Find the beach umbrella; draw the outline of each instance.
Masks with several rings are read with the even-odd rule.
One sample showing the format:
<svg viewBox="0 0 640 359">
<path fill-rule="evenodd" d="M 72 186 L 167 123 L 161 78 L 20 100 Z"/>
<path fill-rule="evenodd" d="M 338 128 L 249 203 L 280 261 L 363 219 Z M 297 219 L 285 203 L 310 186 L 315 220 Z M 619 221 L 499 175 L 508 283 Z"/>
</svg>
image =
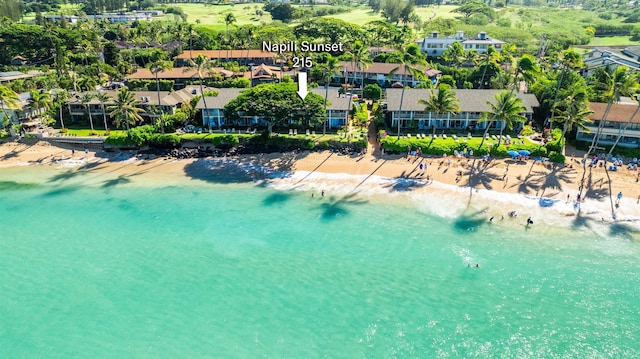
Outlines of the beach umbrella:
<svg viewBox="0 0 640 359">
<path fill-rule="evenodd" d="M 519 154 L 524 156 L 528 156 L 532 153 L 530 151 L 526 150 L 521 150 L 520 149 Z"/>
<path fill-rule="evenodd" d="M 512 157 L 516 157 L 520 154 L 518 152 L 514 150 L 511 150 L 507 152 L 508 155 Z"/>
</svg>

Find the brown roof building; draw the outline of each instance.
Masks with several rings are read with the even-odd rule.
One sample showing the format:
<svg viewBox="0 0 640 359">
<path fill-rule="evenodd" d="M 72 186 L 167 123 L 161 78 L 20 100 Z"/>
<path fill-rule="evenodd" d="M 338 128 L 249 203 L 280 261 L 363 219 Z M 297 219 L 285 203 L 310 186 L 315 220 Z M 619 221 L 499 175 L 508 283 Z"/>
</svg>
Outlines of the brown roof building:
<svg viewBox="0 0 640 359">
<path fill-rule="evenodd" d="M 599 145 L 613 145 L 620 135 L 618 146 L 638 148 L 640 145 L 640 111 L 636 111 L 638 108 L 638 102 L 632 101 L 623 101 L 612 105 L 601 131 L 598 142 Z M 587 124 L 588 132 L 582 129 L 578 128 L 576 132 L 576 140 L 591 142 L 598 129 L 608 105 L 607 103 L 589 103 L 589 109 L 595 112 L 588 117 L 594 122 Z"/>
<path fill-rule="evenodd" d="M 174 89 L 178 90 L 185 87 L 187 81 L 195 81 L 199 79 L 197 72 L 197 70 L 183 67 L 179 67 L 159 72 L 157 77 L 162 80 L 170 80 L 174 81 Z M 220 67 L 214 67 L 203 73 L 203 79 L 207 79 L 220 76 L 224 79 L 234 76 L 233 72 Z M 139 68 L 136 72 L 126 77 L 127 80 L 139 79 L 148 80 L 155 80 L 155 74 L 147 68 Z"/>
<path fill-rule="evenodd" d="M 357 84 L 362 84 L 362 76 L 366 82 L 375 82 L 384 87 L 388 87 L 393 83 L 398 82 L 406 86 L 414 86 L 425 81 L 415 78 L 409 68 L 402 64 L 386 63 L 375 62 L 364 68 L 358 68 L 353 62 L 341 61 L 342 70 L 339 81 L 344 82 L 345 76 L 350 84 L 353 80 Z M 422 71 L 428 79 L 435 83 L 436 79 L 440 75 L 441 71 L 428 67 L 418 66 L 416 68 Z"/>
<path fill-rule="evenodd" d="M 175 62 L 177 67 L 182 67 L 187 66 L 189 59 L 194 58 L 199 54 L 201 54 L 207 57 L 211 60 L 217 60 L 221 62 L 236 62 L 240 65 L 249 65 L 253 64 L 258 65 L 260 64 L 273 65 L 275 61 L 276 54 L 272 52 L 248 49 L 249 50 L 186 50 L 180 55 L 174 57 Z"/>
</svg>

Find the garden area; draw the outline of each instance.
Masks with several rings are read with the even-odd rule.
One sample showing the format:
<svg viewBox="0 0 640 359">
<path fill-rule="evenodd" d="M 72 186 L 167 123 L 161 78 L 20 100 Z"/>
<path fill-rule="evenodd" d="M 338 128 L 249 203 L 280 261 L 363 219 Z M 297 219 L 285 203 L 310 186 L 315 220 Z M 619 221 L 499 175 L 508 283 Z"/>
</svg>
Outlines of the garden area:
<svg viewBox="0 0 640 359">
<path fill-rule="evenodd" d="M 563 163 L 565 159 L 562 152 L 561 130 L 555 129 L 552 133 L 551 139 L 545 143 L 533 141 L 527 137 L 515 138 L 509 136 L 489 135 L 483 140 L 482 136 L 478 137 L 450 135 L 400 136 L 387 135 L 385 131 L 380 132 L 380 142 L 386 152 L 397 153 L 405 153 L 410 150 L 414 151 L 419 148 L 422 153 L 428 155 L 453 155 L 457 153 L 470 153 L 475 156 L 489 155 L 496 157 L 510 157 L 509 151 L 526 151 L 533 157 L 547 157 L 551 162 Z"/>
</svg>

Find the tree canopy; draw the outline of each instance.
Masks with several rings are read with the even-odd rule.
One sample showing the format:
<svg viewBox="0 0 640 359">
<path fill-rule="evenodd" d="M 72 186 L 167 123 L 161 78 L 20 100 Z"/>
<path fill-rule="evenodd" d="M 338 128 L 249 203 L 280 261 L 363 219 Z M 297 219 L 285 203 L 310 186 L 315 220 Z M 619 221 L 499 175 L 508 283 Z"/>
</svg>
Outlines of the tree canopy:
<svg viewBox="0 0 640 359">
<path fill-rule="evenodd" d="M 303 102 L 297 93 L 297 85 L 293 83 L 270 83 L 256 86 L 243 91 L 239 96 L 232 100 L 225 106 L 224 111 L 225 117 L 231 119 L 238 119 L 242 116 L 256 116 L 265 119 L 268 123 L 270 132 L 273 126 L 283 125 L 290 120 L 300 124 L 306 124 L 314 126 L 322 122 L 326 114 L 324 107 L 325 100 L 320 96 L 313 93 L 308 93 Z"/>
</svg>

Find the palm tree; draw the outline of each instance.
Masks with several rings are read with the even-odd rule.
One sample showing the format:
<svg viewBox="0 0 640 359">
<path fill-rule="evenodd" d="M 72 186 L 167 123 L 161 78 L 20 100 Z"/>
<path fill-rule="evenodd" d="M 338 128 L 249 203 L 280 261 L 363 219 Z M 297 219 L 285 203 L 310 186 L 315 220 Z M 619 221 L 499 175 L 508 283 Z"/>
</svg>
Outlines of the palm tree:
<svg viewBox="0 0 640 359">
<path fill-rule="evenodd" d="M 47 110 L 51 108 L 52 103 L 50 94 L 47 92 L 40 92 L 36 90 L 30 90 L 30 96 L 29 103 L 32 109 L 31 112 L 31 116 L 36 110 L 39 116 L 42 112 L 42 109 Z"/>
<path fill-rule="evenodd" d="M 226 30 L 227 44 L 231 43 L 230 42 L 229 33 L 229 26 L 235 22 L 236 20 L 235 15 L 234 17 L 233 13 L 227 13 L 225 16 L 224 21 L 226 26 Z M 228 47 L 227 45 L 227 47 L 227 60 L 229 56 Z"/>
<path fill-rule="evenodd" d="M 571 130 L 575 125 L 588 133 L 590 129 L 585 125 L 592 122 L 589 118 L 589 115 L 595 113 L 588 108 L 588 99 L 587 90 L 582 87 L 576 87 L 570 95 L 563 101 L 554 105 L 554 111 L 558 111 L 558 115 L 550 118 L 550 121 L 563 124 L 563 129 L 561 138 L 565 141 L 566 132 Z M 564 147 L 563 145 L 563 155 L 564 153 Z"/>
<path fill-rule="evenodd" d="M 497 50 L 491 46 L 486 52 L 477 55 L 478 61 L 478 65 L 482 67 L 483 71 L 482 76 L 480 82 L 479 89 L 484 89 L 485 82 L 485 78 L 487 70 L 492 64 L 494 67 L 498 67 L 496 63 L 500 54 Z"/>
<path fill-rule="evenodd" d="M 421 53 L 419 47 L 415 44 L 413 44 L 408 46 L 399 59 L 395 59 L 403 66 L 403 76 L 402 80 L 406 80 L 407 71 L 412 70 L 412 73 L 414 73 L 415 66 L 426 66 L 426 59 L 424 58 L 424 54 Z M 403 84 L 398 112 L 400 117 L 401 116 L 404 94 L 406 86 Z M 399 116 L 398 121 L 398 140 L 400 137 L 401 120 Z M 398 67 L 391 71 L 394 73 L 400 68 Z"/>
<path fill-rule="evenodd" d="M 592 77 L 595 87 L 601 90 L 604 98 L 608 100 L 602 119 L 598 125 L 597 130 L 593 137 L 592 142 L 587 152 L 588 157 L 594 149 L 595 150 L 598 145 L 601 133 L 611 108 L 614 102 L 618 102 L 621 96 L 632 93 L 637 85 L 629 75 L 627 68 L 622 66 L 618 67 L 614 70 L 607 66 L 601 70 L 596 72 L 596 76 Z"/>
<path fill-rule="evenodd" d="M 457 68 L 461 62 L 465 57 L 465 51 L 462 45 L 459 41 L 454 41 L 444 50 L 442 54 L 442 58 L 449 63 L 449 67 L 455 65 Z"/>
<path fill-rule="evenodd" d="M 515 91 L 519 92 L 520 88 L 519 83 L 520 77 L 524 81 L 528 88 L 531 83 L 535 80 L 536 76 L 539 72 L 539 69 L 535 59 L 532 55 L 524 54 L 518 62 L 514 76 L 514 85 Z"/>
<path fill-rule="evenodd" d="M 63 112 L 63 108 L 66 101 L 69 97 L 69 93 L 65 90 L 58 90 L 56 93 L 55 97 L 55 101 L 58 105 L 59 106 L 59 110 L 61 129 L 64 130 Z"/>
<path fill-rule="evenodd" d="M 361 75 L 362 85 L 364 89 L 364 70 L 372 64 L 372 60 L 370 59 L 367 47 L 360 41 L 356 41 L 354 44 L 351 54 L 352 54 L 352 61 L 355 66 L 354 69 L 354 85 L 356 78 L 356 70 L 361 70 Z"/>
<path fill-rule="evenodd" d="M 190 122 L 194 121 L 195 117 L 195 115 L 197 112 L 196 106 L 202 96 L 198 95 L 197 95 L 192 98 L 192 99 L 188 101 L 184 101 L 181 105 L 181 110 L 188 116 L 186 121 Z"/>
<path fill-rule="evenodd" d="M 106 111 L 105 104 L 109 102 L 112 99 L 105 94 L 101 92 L 99 92 L 96 96 L 96 97 L 100 103 L 103 115 L 104 127 L 106 132 L 108 132 L 109 131 L 107 123 L 106 115 Z"/>
<path fill-rule="evenodd" d="M 574 71 L 581 68 L 583 63 L 582 58 L 578 53 L 570 49 L 563 52 L 558 60 L 560 71 L 559 79 L 556 77 L 557 83 L 553 103 L 556 104 L 558 99 L 565 75 L 570 71 Z M 553 106 L 550 118 L 555 117 L 555 112 L 556 106 Z"/>
<path fill-rule="evenodd" d="M 501 91 L 501 92 L 495 95 L 495 101 L 494 103 L 487 101 L 488 106 L 492 109 L 484 114 L 478 122 L 490 121 L 486 127 L 479 148 L 481 148 L 486 138 L 489 129 L 495 120 L 504 121 L 506 126 L 501 126 L 500 133 L 500 137 L 501 139 L 504 127 L 511 129 L 513 128 L 514 124 L 518 122 L 522 123 L 526 122 L 526 118 L 520 114 L 526 109 L 522 104 L 522 100 L 516 96 L 514 92 Z M 500 144 L 500 138 L 497 145 L 498 147 Z"/>
<path fill-rule="evenodd" d="M 192 51 L 193 47 L 192 42 L 193 38 L 197 38 L 199 37 L 199 33 L 196 31 L 195 30 L 193 25 L 192 24 L 188 24 L 187 27 L 187 35 L 189 38 L 189 45 L 190 59 L 193 59 L 193 56 Z"/>
<path fill-rule="evenodd" d="M 206 97 L 204 94 L 202 81 L 203 77 L 203 72 L 211 67 L 211 63 L 208 57 L 202 54 L 198 54 L 194 59 L 189 59 L 189 67 L 185 68 L 185 72 L 191 70 L 195 69 L 197 73 L 199 80 L 200 96 L 201 94 L 203 102 L 205 113 L 208 109 L 206 101 Z M 209 121 L 208 127 L 211 132 L 211 123 Z M 221 123 L 218 123 L 219 128 L 221 127 Z"/>
<path fill-rule="evenodd" d="M 440 85 L 436 94 L 432 88 L 430 91 L 430 96 L 426 99 L 421 99 L 417 102 L 425 106 L 425 112 L 429 112 L 434 113 L 436 118 L 437 118 L 439 114 L 456 114 L 460 112 L 459 100 L 457 98 L 454 91 L 447 85 Z M 436 126 L 434 121 L 433 126 L 433 131 L 435 135 Z"/>
<path fill-rule="evenodd" d="M 634 95 L 633 97 L 636 102 L 638 102 L 638 107 L 637 105 L 633 113 L 625 124 L 624 128 L 620 130 L 615 142 L 611 149 L 610 148 L 609 154 L 612 154 L 615 148 L 626 131 L 629 125 L 636 116 L 638 112 L 640 109 L 640 98 L 638 95 Z"/>
<path fill-rule="evenodd" d="M 0 100 L 2 110 L 5 117 L 10 123 L 11 119 L 7 113 L 6 109 L 11 109 L 13 110 L 21 108 L 20 103 L 20 99 L 19 95 L 8 87 L 4 85 L 0 85 Z M 5 126 L 4 121 L 0 121 L 3 128 Z"/>
<path fill-rule="evenodd" d="M 122 88 L 118 93 L 118 95 L 114 105 L 107 108 L 111 111 L 110 116 L 114 119 L 114 123 L 119 127 L 122 127 L 123 123 L 126 127 L 127 131 L 130 129 L 130 125 L 143 120 L 139 113 L 144 111 L 140 108 L 136 107 L 140 102 L 134 98 L 134 94 L 126 88 Z"/>
<path fill-rule="evenodd" d="M 339 74 L 342 67 L 340 63 L 338 58 L 328 55 L 327 59 L 325 63 L 320 65 L 321 70 L 322 68 L 323 77 L 322 77 L 325 82 L 325 113 L 327 113 L 328 99 L 328 88 L 332 78 Z M 323 134 L 326 134 L 326 117 L 324 122 L 323 120 Z"/>
<path fill-rule="evenodd" d="M 92 115 L 90 107 L 90 103 L 94 96 L 95 95 L 93 95 L 89 93 L 85 93 L 81 98 L 80 100 L 85 106 L 87 110 L 89 117 L 90 124 L 91 130 L 91 134 L 95 133 L 94 132 L 94 128 L 93 124 Z"/>
<path fill-rule="evenodd" d="M 152 61 L 148 64 L 148 68 L 154 73 L 156 82 L 157 98 L 158 102 L 157 103 L 158 108 L 160 111 L 160 116 L 162 115 L 162 111 L 160 93 L 159 78 L 158 73 L 164 71 L 169 70 L 173 67 L 173 63 L 170 61 L 166 61 L 161 59 L 157 59 Z M 164 133 L 164 128 L 163 121 L 159 121 L 161 126 L 161 133 L 165 134 Z"/>
</svg>

